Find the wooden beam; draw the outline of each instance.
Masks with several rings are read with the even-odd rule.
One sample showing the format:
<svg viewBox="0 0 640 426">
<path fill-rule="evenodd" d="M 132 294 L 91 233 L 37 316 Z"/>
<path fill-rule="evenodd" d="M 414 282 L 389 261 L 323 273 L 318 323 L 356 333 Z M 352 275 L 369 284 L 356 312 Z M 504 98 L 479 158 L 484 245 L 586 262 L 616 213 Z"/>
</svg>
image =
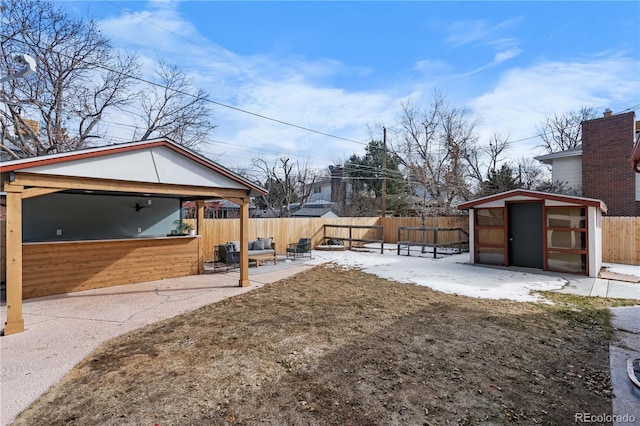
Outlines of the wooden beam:
<svg viewBox="0 0 640 426">
<path fill-rule="evenodd" d="M 190 196 L 220 198 L 242 198 L 247 196 L 249 189 L 218 188 L 144 182 L 135 182 L 104 179 L 97 179 L 50 175 L 43 175 L 28 173 L 16 173 L 14 181 L 4 186 L 30 186 L 42 188 L 55 188 L 63 190 L 84 190 L 156 194 L 165 195 L 172 195 L 186 197 Z"/>
<path fill-rule="evenodd" d="M 249 223 L 249 203 L 240 204 L 240 274 L 239 287 L 248 287 L 250 284 L 248 276 L 248 245 Z"/>
<path fill-rule="evenodd" d="M 249 202 L 249 198 L 248 197 L 244 198 L 235 198 L 229 197 L 225 199 L 229 201 L 230 201 L 240 206 Z"/>
<path fill-rule="evenodd" d="M 204 265 L 205 255 L 204 236 L 203 238 L 204 230 L 204 206 L 205 208 L 204 200 L 197 200 L 196 203 L 197 209 L 197 213 L 196 232 L 199 236 L 198 265 L 198 274 L 204 274 Z"/>
<path fill-rule="evenodd" d="M 4 330 L 5 335 L 16 334 L 24 331 L 24 321 L 22 315 L 22 191 L 23 187 L 12 185 L 9 189 L 9 185 L 5 185 L 6 197 L 6 239 L 5 241 L 6 253 L 6 320 Z"/>
<path fill-rule="evenodd" d="M 35 188 L 29 188 L 24 190 L 22 194 L 22 199 L 32 198 L 33 197 L 45 195 L 62 191 L 64 189 L 50 188 L 37 188 L 33 187 Z"/>
</svg>

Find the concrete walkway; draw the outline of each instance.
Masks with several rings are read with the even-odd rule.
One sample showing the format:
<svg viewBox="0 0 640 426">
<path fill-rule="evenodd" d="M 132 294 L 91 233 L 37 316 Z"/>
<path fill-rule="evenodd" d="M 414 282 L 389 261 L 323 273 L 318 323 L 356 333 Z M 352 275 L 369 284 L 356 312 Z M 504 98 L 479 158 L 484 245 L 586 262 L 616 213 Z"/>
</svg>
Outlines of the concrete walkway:
<svg viewBox="0 0 640 426">
<path fill-rule="evenodd" d="M 26 332 L 0 337 L 0 425 L 4 426 L 10 424 L 20 412 L 25 409 L 102 343 L 110 339 L 152 323 L 173 317 L 209 304 L 253 290 L 311 268 L 301 262 L 281 262 L 277 264 L 250 268 L 250 287 L 238 287 L 239 272 L 214 273 L 85 291 L 60 295 L 25 300 L 23 304 L 23 315 Z M 0 306 L 0 316 L 3 322 L 6 318 L 6 304 Z"/>
<path fill-rule="evenodd" d="M 185 312 L 241 294 L 309 269 L 313 266 L 300 261 L 290 262 L 281 261 L 276 265 L 267 265 L 249 269 L 251 286 L 244 288 L 238 287 L 238 272 L 208 274 L 108 288 L 26 300 L 23 305 L 23 316 L 26 332 L 0 338 L 0 426 L 8 425 L 20 413 L 102 343 L 112 338 L 152 323 L 179 315 Z M 640 350 L 640 307 L 613 309 L 616 332 L 611 345 L 611 372 L 614 391 L 613 413 L 617 415 L 635 413 L 635 418 L 640 422 L 640 398 L 628 394 L 629 382 L 622 374 L 626 371 L 626 359 Z M 563 275 L 566 284 L 559 292 L 588 296 L 615 297 L 640 299 L 640 284 Z M 469 265 L 460 265 L 453 273 L 468 272 Z M 6 306 L 2 305 L 0 311 L 2 322 L 6 317 Z M 625 370 L 620 369 L 625 362 Z"/>
<path fill-rule="evenodd" d="M 610 344 L 610 369 L 613 391 L 612 412 L 614 416 L 620 416 L 620 421 L 614 421 L 613 425 L 640 424 L 640 397 L 633 392 L 632 385 L 627 373 L 627 359 L 640 359 L 640 305 L 631 307 L 624 307 L 612 308 L 612 325 L 614 329 L 614 336 Z M 630 422 L 633 416 L 634 420 Z"/>
</svg>

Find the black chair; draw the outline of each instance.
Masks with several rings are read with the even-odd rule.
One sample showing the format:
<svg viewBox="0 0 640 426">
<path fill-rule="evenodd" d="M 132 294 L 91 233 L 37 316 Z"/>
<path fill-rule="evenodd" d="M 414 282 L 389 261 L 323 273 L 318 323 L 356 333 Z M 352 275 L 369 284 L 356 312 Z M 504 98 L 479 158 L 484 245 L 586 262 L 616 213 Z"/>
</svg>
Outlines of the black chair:
<svg viewBox="0 0 640 426">
<path fill-rule="evenodd" d="M 286 258 L 290 257 L 294 259 L 301 258 L 307 256 L 311 258 L 311 238 L 300 238 L 297 243 L 292 243 L 287 245 L 286 250 Z"/>
<path fill-rule="evenodd" d="M 239 265 L 240 256 L 240 252 L 235 250 L 234 244 L 222 244 L 218 246 L 218 255 L 220 263 L 224 264 L 228 267 L 232 266 Z"/>
</svg>

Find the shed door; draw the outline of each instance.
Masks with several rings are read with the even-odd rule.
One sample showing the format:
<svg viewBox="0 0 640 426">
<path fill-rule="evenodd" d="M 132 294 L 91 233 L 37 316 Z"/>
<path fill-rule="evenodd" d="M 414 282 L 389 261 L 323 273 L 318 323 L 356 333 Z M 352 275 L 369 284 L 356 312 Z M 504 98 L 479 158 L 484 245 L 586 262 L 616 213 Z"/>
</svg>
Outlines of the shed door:
<svg viewBox="0 0 640 426">
<path fill-rule="evenodd" d="M 543 269 L 543 212 L 542 203 L 536 202 L 527 202 L 525 203 L 508 203 L 508 264 L 511 266 L 517 266 Z"/>
</svg>

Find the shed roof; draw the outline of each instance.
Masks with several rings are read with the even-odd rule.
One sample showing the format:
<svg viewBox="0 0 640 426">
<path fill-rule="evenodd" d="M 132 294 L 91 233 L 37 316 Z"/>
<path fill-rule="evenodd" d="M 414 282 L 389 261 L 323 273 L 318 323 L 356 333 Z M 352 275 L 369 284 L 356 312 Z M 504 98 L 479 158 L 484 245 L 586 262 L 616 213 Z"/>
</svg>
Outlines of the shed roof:
<svg viewBox="0 0 640 426">
<path fill-rule="evenodd" d="M 119 180 L 137 182 L 184 185 L 220 188 L 248 189 L 251 195 L 265 194 L 266 190 L 215 162 L 168 139 L 163 138 L 122 144 L 118 144 L 3 162 L 0 166 L 0 172 L 18 171 L 39 174 Z"/>
<path fill-rule="evenodd" d="M 486 204 L 496 201 L 520 201 L 551 200 L 562 203 L 574 205 L 595 207 L 606 213 L 607 209 L 606 205 L 601 200 L 557 194 L 518 189 L 483 197 L 458 205 L 458 210 L 463 210 L 472 208 L 481 207 Z"/>
</svg>

